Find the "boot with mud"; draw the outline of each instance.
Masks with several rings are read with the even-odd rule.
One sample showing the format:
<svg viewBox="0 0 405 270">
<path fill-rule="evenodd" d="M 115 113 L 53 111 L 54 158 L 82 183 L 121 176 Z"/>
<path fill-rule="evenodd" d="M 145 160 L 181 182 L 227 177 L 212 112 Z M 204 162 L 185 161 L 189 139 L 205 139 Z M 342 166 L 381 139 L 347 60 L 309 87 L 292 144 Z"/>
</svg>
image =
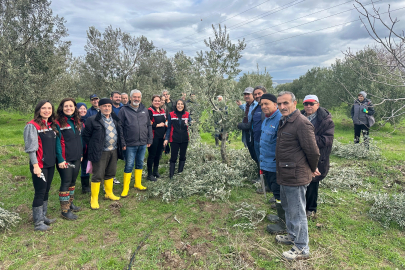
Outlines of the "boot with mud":
<svg viewBox="0 0 405 270">
<path fill-rule="evenodd" d="M 32 208 L 33 214 L 34 226 L 34 230 L 39 231 L 46 231 L 51 229 L 51 227 L 46 225 L 44 222 L 43 206 L 37 206 L 39 207 L 34 207 Z"/>
<path fill-rule="evenodd" d="M 281 234 L 286 233 L 285 216 L 285 212 L 282 207 L 281 202 L 281 201 L 276 200 L 276 208 L 279 219 L 275 224 L 271 224 L 267 226 L 266 231 L 271 234 Z"/>
<path fill-rule="evenodd" d="M 170 162 L 170 170 L 169 175 L 170 179 L 172 179 L 174 174 L 175 168 L 176 163 L 172 162 Z"/>
<path fill-rule="evenodd" d="M 46 217 L 48 206 L 48 201 L 44 201 L 43 204 L 43 209 L 44 223 L 47 225 L 49 225 L 56 222 L 58 220 L 56 219 L 50 219 Z"/>
</svg>

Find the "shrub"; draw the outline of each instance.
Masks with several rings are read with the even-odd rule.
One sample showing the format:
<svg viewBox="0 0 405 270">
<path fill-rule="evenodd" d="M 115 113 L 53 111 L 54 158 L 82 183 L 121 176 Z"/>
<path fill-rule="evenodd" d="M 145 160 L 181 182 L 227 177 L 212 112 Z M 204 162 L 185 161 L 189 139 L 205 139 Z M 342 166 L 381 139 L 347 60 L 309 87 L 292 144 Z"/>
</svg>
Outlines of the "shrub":
<svg viewBox="0 0 405 270">
<path fill-rule="evenodd" d="M 321 187 L 325 187 L 329 188 L 333 190 L 340 189 L 351 189 L 355 191 L 358 188 L 362 187 L 367 189 L 371 187 L 369 183 L 365 183 L 362 181 L 362 177 L 365 173 L 364 169 L 362 169 L 355 167 L 340 167 L 335 166 L 332 162 L 330 170 L 327 177 L 320 183 Z"/>
<path fill-rule="evenodd" d="M 240 204 L 240 208 L 236 210 L 234 214 L 234 218 L 244 218 L 248 220 L 248 222 L 244 223 L 238 223 L 233 225 L 233 227 L 239 227 L 243 229 L 256 229 L 256 227 L 266 216 L 266 211 L 262 210 L 257 210 L 256 207 L 245 202 L 244 202 Z"/>
<path fill-rule="evenodd" d="M 21 219 L 17 213 L 8 211 L 0 207 L 0 229 L 7 229 L 11 227 L 11 226 L 15 227 L 16 225 Z M 3 205 L 1 202 L 0 204 Z"/>
<path fill-rule="evenodd" d="M 335 139 L 333 143 L 332 150 L 332 154 L 343 158 L 350 159 L 362 159 L 375 160 L 379 160 L 383 159 L 381 151 L 373 140 L 374 139 L 370 138 L 368 143 L 369 145 L 368 150 L 364 143 L 354 144 L 355 143 L 343 144 Z"/>
<path fill-rule="evenodd" d="M 369 211 L 370 216 L 375 219 L 379 221 L 385 228 L 389 228 L 390 222 L 395 222 L 403 229 L 405 229 L 405 193 L 396 194 L 390 195 L 386 193 L 381 193 L 373 194 L 369 192 L 360 192 L 359 196 L 365 200 L 373 203 Z"/>
</svg>

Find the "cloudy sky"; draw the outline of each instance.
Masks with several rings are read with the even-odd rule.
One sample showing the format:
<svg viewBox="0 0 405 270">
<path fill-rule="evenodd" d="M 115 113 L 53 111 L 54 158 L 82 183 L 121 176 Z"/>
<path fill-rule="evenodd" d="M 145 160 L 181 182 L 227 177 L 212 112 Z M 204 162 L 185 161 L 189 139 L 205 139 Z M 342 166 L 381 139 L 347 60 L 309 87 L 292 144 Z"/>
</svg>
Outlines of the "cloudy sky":
<svg viewBox="0 0 405 270">
<path fill-rule="evenodd" d="M 227 26 L 232 41 L 245 38 L 247 45 L 241 61 L 242 72 L 255 71 L 257 64 L 262 71 L 266 68 L 275 79 L 295 79 L 314 66 L 329 66 L 337 58 L 343 58 L 343 51 L 349 48 L 358 50 L 373 42 L 360 21 L 353 21 L 359 19 L 359 14 L 353 7 L 354 1 L 342 0 L 200 0 L 150 0 L 146 1 L 132 0 L 87 0 L 83 1 L 73 0 L 54 0 L 51 5 L 54 13 L 65 18 L 69 34 L 68 38 L 72 43 L 71 50 L 74 56 L 85 55 L 84 47 L 87 39 L 86 31 L 91 25 L 102 31 L 110 25 L 136 36 L 144 35 L 158 47 L 167 50 L 169 57 L 182 49 L 188 56 L 196 56 L 195 52 L 206 48 L 203 41 L 212 35 L 211 25 L 220 23 Z M 380 8 L 381 13 L 386 12 L 389 4 L 393 10 L 405 7 L 405 0 L 374 0 L 375 6 Z M 393 17 L 400 19 L 397 29 L 405 30 L 405 9 L 392 12 Z M 371 9 L 370 0 L 361 0 L 367 8 Z M 379 27 L 379 31 L 384 34 L 383 28 Z"/>
</svg>

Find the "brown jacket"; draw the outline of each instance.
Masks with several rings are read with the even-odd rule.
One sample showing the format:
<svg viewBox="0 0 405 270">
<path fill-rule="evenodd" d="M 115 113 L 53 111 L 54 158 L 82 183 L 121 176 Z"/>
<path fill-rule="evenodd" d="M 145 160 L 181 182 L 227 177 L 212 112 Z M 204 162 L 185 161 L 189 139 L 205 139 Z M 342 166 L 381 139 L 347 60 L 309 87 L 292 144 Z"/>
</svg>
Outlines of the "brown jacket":
<svg viewBox="0 0 405 270">
<path fill-rule="evenodd" d="M 277 168 L 277 182 L 279 185 L 292 186 L 300 186 L 309 184 L 312 180 L 312 172 L 315 172 L 320 154 L 315 138 L 314 127 L 306 117 L 301 114 L 299 110 L 296 110 L 284 124 L 280 121 L 279 128 L 277 134 L 276 156 Z"/>
</svg>

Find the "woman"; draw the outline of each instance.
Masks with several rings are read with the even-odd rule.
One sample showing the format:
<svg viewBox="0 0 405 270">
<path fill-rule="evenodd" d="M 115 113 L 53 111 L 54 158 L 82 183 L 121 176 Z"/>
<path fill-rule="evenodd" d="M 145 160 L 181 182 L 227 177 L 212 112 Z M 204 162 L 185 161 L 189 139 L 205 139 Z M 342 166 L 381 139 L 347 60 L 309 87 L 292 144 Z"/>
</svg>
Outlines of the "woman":
<svg viewBox="0 0 405 270">
<path fill-rule="evenodd" d="M 34 225 L 34 230 L 45 231 L 51 229 L 50 224 L 56 222 L 56 219 L 50 219 L 46 218 L 49 191 L 54 174 L 56 155 L 55 149 L 56 147 L 56 138 L 57 130 L 55 124 L 54 113 L 54 109 L 50 102 L 46 100 L 42 100 L 35 106 L 34 117 L 25 127 L 24 132 L 25 152 L 29 154 L 30 160 L 30 170 L 32 177 L 35 193 L 32 206 Z"/>
<path fill-rule="evenodd" d="M 164 95 L 162 95 L 160 96 L 161 102 L 160 108 L 164 110 L 165 112 L 166 110 L 166 104 L 165 100 L 166 100 Z"/>
<path fill-rule="evenodd" d="M 151 181 L 156 181 L 160 176 L 158 172 L 159 162 L 163 149 L 163 144 L 165 135 L 166 127 L 165 129 L 166 116 L 165 112 L 161 107 L 161 97 L 158 95 L 154 95 L 152 98 L 152 106 L 148 107 L 149 116 L 152 125 L 153 137 L 153 142 L 148 149 L 148 153 L 149 153 L 147 161 L 148 175 L 147 179 Z M 152 171 L 152 165 L 153 167 L 153 174 Z"/>
<path fill-rule="evenodd" d="M 174 111 L 171 112 L 168 117 L 168 126 L 164 143 L 164 147 L 170 142 L 171 151 L 170 166 L 170 178 L 172 178 L 174 174 L 175 166 L 178 155 L 180 149 L 180 153 L 178 171 L 179 173 L 183 171 L 186 159 L 186 153 L 188 145 L 189 140 L 189 136 L 188 127 L 191 120 L 189 113 L 186 110 L 186 106 L 184 101 L 181 99 L 175 102 Z"/>
<path fill-rule="evenodd" d="M 90 184 L 90 174 L 86 173 L 88 161 L 87 156 L 87 146 L 82 139 L 83 149 L 82 148 L 83 153 L 83 158 L 81 162 L 81 176 L 82 192 L 83 194 L 90 193 L 91 193 Z M 85 121 L 88 118 L 86 117 L 87 111 L 87 105 L 84 103 L 77 103 L 77 108 L 79 113 L 80 119 L 82 126 L 82 130 L 84 129 L 84 125 Z"/>
<path fill-rule="evenodd" d="M 59 197 L 61 208 L 61 213 L 62 217 L 71 220 L 76 220 L 77 216 L 71 212 L 77 212 L 81 209 L 73 204 L 76 179 L 79 173 L 81 160 L 82 160 L 82 141 L 81 136 L 82 126 L 77 108 L 75 100 L 71 98 L 66 98 L 61 101 L 57 110 L 57 114 L 56 118 L 57 122 L 57 128 L 59 132 L 56 144 L 56 155 L 58 163 L 58 168 L 57 168 L 61 178 L 61 184 L 59 193 Z"/>
</svg>

